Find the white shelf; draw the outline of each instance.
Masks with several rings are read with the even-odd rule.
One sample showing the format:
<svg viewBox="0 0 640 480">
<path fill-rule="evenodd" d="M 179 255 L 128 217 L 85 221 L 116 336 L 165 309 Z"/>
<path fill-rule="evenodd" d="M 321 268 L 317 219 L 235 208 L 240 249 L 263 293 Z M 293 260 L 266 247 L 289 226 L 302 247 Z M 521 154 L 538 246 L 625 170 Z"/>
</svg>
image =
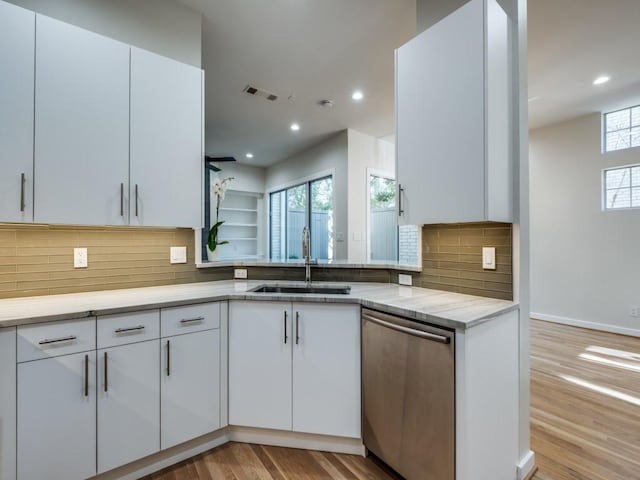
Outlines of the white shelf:
<svg viewBox="0 0 640 480">
<path fill-rule="evenodd" d="M 257 213 L 257 209 L 236 208 L 225 207 L 220 207 L 219 211 L 229 211 L 242 212 L 246 212 Z"/>
<path fill-rule="evenodd" d="M 222 224 L 222 227 L 228 226 L 229 227 L 257 227 L 257 224 L 245 223 L 232 223 L 226 222 Z"/>
<path fill-rule="evenodd" d="M 228 242 L 237 241 L 257 241 L 257 238 L 251 237 L 243 237 L 245 238 L 239 237 L 241 238 L 220 238 L 219 241 L 230 241 Z"/>
</svg>

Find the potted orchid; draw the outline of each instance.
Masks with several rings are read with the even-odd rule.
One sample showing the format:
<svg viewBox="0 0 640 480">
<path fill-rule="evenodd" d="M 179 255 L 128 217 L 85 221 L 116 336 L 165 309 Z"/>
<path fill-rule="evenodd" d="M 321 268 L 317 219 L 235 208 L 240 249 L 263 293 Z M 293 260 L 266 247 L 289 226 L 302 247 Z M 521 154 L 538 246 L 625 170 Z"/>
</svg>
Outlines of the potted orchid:
<svg viewBox="0 0 640 480">
<path fill-rule="evenodd" d="M 211 198 L 215 203 L 215 209 L 216 213 L 215 222 L 210 228 L 207 240 L 208 259 L 211 261 L 218 259 L 219 253 L 218 247 L 221 245 L 228 244 L 228 241 L 218 241 L 219 228 L 225 222 L 219 220 L 219 212 L 221 201 L 224 200 L 226 192 L 233 177 L 222 178 L 217 177 L 212 178 L 210 186 Z"/>
</svg>

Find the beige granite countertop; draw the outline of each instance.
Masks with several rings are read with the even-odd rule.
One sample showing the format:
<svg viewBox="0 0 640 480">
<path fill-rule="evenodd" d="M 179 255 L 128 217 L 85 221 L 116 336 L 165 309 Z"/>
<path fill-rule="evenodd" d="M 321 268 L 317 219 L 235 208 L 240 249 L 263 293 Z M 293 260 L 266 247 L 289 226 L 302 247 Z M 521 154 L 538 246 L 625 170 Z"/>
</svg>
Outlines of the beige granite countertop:
<svg viewBox="0 0 640 480">
<path fill-rule="evenodd" d="M 300 282 L 237 281 L 222 281 L 70 294 L 6 299 L 0 300 L 0 328 L 45 322 L 88 317 L 98 315 L 223 300 L 269 300 L 309 302 L 357 303 L 365 307 L 423 322 L 460 330 L 464 330 L 485 322 L 501 314 L 517 309 L 519 305 L 514 302 L 421 288 L 379 283 L 352 283 L 350 295 L 257 293 L 247 291 L 261 284 L 281 284 L 296 285 Z M 322 285 L 337 285 L 335 282 Z"/>
</svg>

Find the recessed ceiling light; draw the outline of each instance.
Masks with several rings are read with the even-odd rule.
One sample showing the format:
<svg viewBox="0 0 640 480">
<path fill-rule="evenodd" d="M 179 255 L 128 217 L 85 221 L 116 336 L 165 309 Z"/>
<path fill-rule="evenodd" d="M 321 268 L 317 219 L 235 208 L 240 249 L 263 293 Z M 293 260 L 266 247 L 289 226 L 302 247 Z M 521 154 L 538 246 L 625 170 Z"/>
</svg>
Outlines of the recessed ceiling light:
<svg viewBox="0 0 640 480">
<path fill-rule="evenodd" d="M 300 129 L 300 125 L 296 123 L 292 123 L 290 127 L 291 130 L 294 131 L 299 131 Z"/>
<path fill-rule="evenodd" d="M 246 153 L 246 158 L 249 158 L 250 159 L 254 157 L 255 156 L 251 153 Z"/>
<path fill-rule="evenodd" d="M 355 90 L 352 95 L 352 99 L 355 101 L 359 101 L 363 99 L 364 97 L 364 95 L 362 91 L 358 90 Z"/>
<path fill-rule="evenodd" d="M 605 75 L 597 77 L 593 82 L 593 85 L 601 85 L 608 82 L 610 79 L 610 77 L 606 75 Z"/>
</svg>

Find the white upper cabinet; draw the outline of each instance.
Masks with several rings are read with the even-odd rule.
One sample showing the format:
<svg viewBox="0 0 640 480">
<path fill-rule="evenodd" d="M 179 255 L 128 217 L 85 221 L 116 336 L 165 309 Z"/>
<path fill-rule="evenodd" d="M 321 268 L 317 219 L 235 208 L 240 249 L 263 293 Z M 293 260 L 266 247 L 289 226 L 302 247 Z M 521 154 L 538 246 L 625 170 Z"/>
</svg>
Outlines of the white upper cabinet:
<svg viewBox="0 0 640 480">
<path fill-rule="evenodd" d="M 33 106 L 35 13 L 4 2 L 0 2 L 0 63 L 2 70 L 0 77 L 0 222 L 28 222 L 33 220 L 33 127 L 34 104 Z"/>
<path fill-rule="evenodd" d="M 201 227 L 202 194 L 202 70 L 143 50 L 131 47 L 131 135 L 130 158 L 131 163 L 130 194 L 131 201 L 130 225 L 141 225 L 191 227 Z"/>
<path fill-rule="evenodd" d="M 493 221 L 511 222 L 513 218 L 510 102 L 511 88 L 510 76 L 509 19 L 495 0 L 473 0 L 396 50 L 396 78 L 397 176 L 400 189 L 400 224 L 423 224 L 447 222 Z"/>
<path fill-rule="evenodd" d="M 36 15 L 35 140 L 35 221 L 46 223 L 127 225 L 127 199 L 129 168 L 129 46 L 83 29 L 40 15 Z"/>
</svg>

